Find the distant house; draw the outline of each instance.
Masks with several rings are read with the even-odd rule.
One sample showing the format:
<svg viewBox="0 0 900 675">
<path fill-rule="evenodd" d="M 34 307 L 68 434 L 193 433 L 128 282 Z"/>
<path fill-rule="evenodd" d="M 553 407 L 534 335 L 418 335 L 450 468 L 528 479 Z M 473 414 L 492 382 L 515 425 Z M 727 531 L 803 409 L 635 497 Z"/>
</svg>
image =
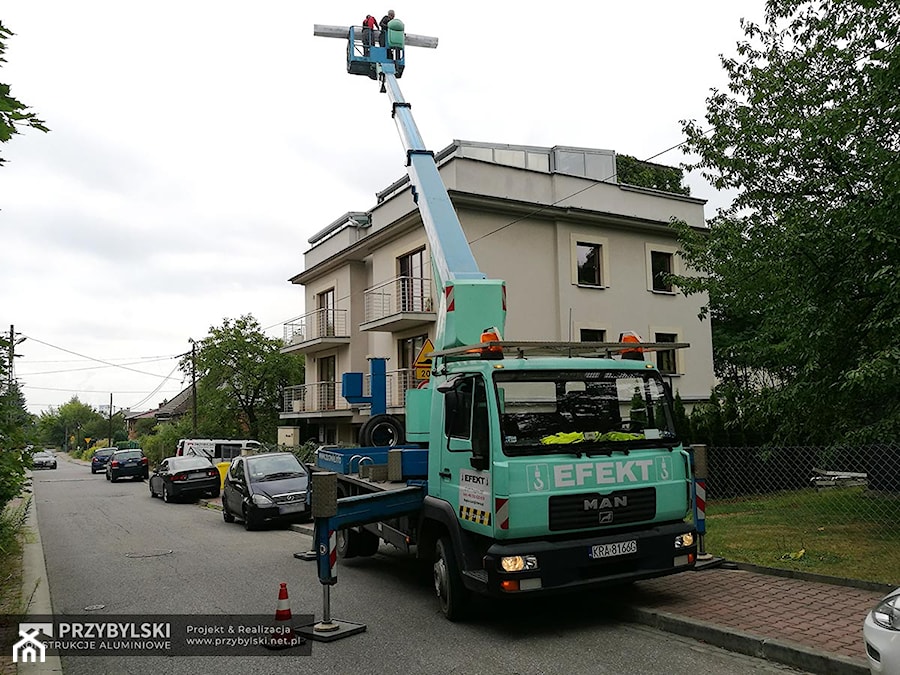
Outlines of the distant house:
<svg viewBox="0 0 900 675">
<path fill-rule="evenodd" d="M 151 411 L 139 412 L 130 412 L 125 415 L 124 418 L 128 435 L 128 440 L 137 440 L 137 425 L 139 420 L 146 419 L 155 419 L 157 411 L 152 409 Z"/>
<path fill-rule="evenodd" d="M 147 419 L 155 419 L 157 423 L 177 422 L 180 418 L 191 410 L 193 386 L 189 385 L 170 400 L 164 400 L 157 409 L 143 412 L 127 412 L 124 417 L 129 440 L 137 440 L 137 425 L 140 420 Z"/>
<path fill-rule="evenodd" d="M 189 385 L 170 400 L 163 402 L 155 412 L 156 420 L 161 423 L 166 422 L 177 422 L 180 418 L 191 410 L 192 403 L 193 385 Z"/>
</svg>

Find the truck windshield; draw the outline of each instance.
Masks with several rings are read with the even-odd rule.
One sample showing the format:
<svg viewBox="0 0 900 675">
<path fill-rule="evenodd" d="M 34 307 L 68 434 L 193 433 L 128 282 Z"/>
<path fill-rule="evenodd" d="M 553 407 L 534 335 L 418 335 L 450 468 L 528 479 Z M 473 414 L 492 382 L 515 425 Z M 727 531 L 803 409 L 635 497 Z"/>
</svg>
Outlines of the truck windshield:
<svg viewBox="0 0 900 675">
<path fill-rule="evenodd" d="M 564 372 L 554 371 L 501 371 L 493 373 L 501 410 L 501 431 L 504 453 L 511 456 L 548 453 L 607 454 L 645 447 L 673 446 L 676 442 L 670 407 L 661 378 L 656 371 L 610 370 Z"/>
</svg>

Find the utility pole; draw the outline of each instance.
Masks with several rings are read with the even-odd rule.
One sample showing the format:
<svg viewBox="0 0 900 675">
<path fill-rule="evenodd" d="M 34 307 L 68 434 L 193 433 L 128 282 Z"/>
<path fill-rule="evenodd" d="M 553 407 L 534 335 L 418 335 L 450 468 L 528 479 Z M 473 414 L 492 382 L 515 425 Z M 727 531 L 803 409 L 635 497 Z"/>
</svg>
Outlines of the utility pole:
<svg viewBox="0 0 900 675">
<path fill-rule="evenodd" d="M 8 364 L 7 391 L 11 391 L 13 382 L 13 366 L 15 354 L 15 336 L 14 325 L 10 325 L 9 341 L 8 348 Z"/>
<path fill-rule="evenodd" d="M 108 424 L 109 432 L 109 437 L 108 441 L 109 441 L 108 447 L 112 447 L 112 431 L 113 399 L 113 395 L 114 394 L 110 393 L 109 416 L 109 426 Z"/>
<path fill-rule="evenodd" d="M 197 436 L 197 423 L 198 419 L 197 402 L 196 377 L 196 363 L 195 359 L 196 355 L 196 345 L 193 339 L 191 339 L 192 349 L 191 356 L 192 378 L 192 423 L 193 430 L 192 434 L 195 439 Z"/>
</svg>

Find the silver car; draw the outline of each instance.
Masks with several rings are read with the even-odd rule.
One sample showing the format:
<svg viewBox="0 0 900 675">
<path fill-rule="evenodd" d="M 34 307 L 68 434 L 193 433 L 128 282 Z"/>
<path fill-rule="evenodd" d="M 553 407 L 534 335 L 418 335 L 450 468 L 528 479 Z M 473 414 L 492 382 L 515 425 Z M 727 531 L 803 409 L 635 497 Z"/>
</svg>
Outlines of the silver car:
<svg viewBox="0 0 900 675">
<path fill-rule="evenodd" d="M 32 466 L 36 469 L 40 468 L 45 469 L 57 469 L 57 458 L 52 454 L 45 451 L 34 452 L 32 456 Z"/>
<path fill-rule="evenodd" d="M 870 670 L 873 675 L 900 675 L 900 587 L 883 598 L 873 610 L 866 616 L 863 631 L 867 656 Z"/>
</svg>

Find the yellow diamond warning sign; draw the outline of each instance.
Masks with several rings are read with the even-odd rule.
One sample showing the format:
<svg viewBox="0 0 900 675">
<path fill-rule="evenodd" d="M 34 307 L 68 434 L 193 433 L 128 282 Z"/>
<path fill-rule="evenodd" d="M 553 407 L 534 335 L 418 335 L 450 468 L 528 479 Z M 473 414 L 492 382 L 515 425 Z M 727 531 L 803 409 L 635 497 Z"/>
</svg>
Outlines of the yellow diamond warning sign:
<svg viewBox="0 0 900 675">
<path fill-rule="evenodd" d="M 432 361 L 429 355 L 434 350 L 434 346 L 430 339 L 426 340 L 418 354 L 414 363 L 415 373 L 416 380 L 426 380 L 430 378 Z"/>
</svg>

